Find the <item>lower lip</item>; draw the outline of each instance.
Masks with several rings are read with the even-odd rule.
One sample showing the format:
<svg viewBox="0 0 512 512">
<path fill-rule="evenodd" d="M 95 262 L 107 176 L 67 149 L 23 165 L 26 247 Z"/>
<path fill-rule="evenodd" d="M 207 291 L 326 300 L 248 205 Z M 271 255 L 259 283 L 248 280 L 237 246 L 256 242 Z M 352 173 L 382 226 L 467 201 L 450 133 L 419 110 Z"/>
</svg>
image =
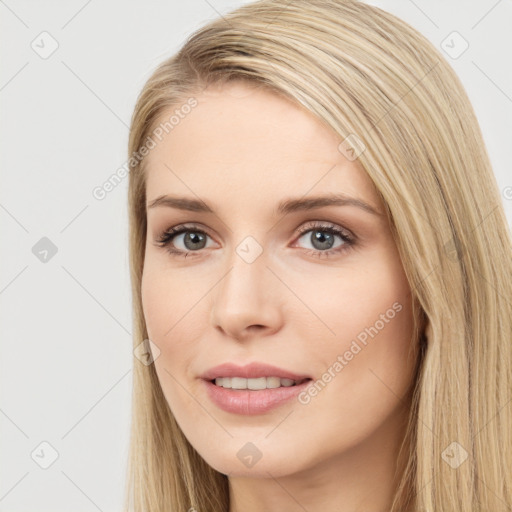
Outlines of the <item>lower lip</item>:
<svg viewBox="0 0 512 512">
<path fill-rule="evenodd" d="M 256 390 L 235 390 L 218 386 L 209 381 L 204 380 L 209 397 L 218 407 L 227 412 L 244 415 L 255 415 L 264 413 L 281 405 L 291 400 L 304 390 L 312 380 L 310 379 L 298 385 L 270 389 Z"/>
</svg>

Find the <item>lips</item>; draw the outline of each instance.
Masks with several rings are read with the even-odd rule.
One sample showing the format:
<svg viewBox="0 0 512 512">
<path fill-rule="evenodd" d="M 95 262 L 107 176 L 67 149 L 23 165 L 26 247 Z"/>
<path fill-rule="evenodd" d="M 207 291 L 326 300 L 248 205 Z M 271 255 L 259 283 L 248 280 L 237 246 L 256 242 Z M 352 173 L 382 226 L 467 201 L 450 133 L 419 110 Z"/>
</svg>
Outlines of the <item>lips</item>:
<svg viewBox="0 0 512 512">
<path fill-rule="evenodd" d="M 213 381 L 217 378 L 228 377 L 240 377 L 248 379 L 252 379 L 260 377 L 278 377 L 282 379 L 290 379 L 297 382 L 307 379 L 311 379 L 311 376 L 301 373 L 297 373 L 275 366 L 260 362 L 254 362 L 243 366 L 239 366 L 232 363 L 225 363 L 211 368 L 202 374 L 201 378 L 208 381 Z"/>
<path fill-rule="evenodd" d="M 281 407 L 291 406 L 300 394 L 306 391 L 307 386 L 311 385 L 312 380 L 306 380 L 299 384 L 287 387 L 269 388 L 257 390 L 241 389 L 231 389 L 222 387 L 204 379 L 200 382 L 206 394 L 210 401 L 223 411 L 231 414 L 242 415 L 257 415 L 269 413 L 274 410 Z"/>
</svg>

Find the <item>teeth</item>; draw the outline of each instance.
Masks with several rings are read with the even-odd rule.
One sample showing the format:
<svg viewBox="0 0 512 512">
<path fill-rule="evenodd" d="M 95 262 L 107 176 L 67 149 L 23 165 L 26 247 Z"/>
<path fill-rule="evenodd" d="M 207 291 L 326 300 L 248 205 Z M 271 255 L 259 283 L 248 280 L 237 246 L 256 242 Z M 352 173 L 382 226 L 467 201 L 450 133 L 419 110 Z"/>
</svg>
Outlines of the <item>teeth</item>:
<svg viewBox="0 0 512 512">
<path fill-rule="evenodd" d="M 257 390 L 278 388 L 279 387 L 288 387 L 297 383 L 291 379 L 275 377 L 246 378 L 236 377 L 220 377 L 215 379 L 215 384 L 224 388 Z"/>
</svg>

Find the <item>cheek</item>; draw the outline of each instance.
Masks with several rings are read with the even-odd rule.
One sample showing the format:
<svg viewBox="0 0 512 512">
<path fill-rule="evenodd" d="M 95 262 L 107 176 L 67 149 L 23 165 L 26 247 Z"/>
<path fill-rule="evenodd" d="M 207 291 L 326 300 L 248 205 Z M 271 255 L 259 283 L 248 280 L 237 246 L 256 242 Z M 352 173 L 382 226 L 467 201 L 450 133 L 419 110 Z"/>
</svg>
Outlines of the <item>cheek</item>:
<svg viewBox="0 0 512 512">
<path fill-rule="evenodd" d="M 186 321 L 186 312 L 190 307 L 186 308 L 181 295 L 177 293 L 178 287 L 176 281 L 165 276 L 165 272 L 156 271 L 149 261 L 144 269 L 141 287 L 142 306 L 149 339 L 158 347 L 159 353 L 154 360 L 154 367 L 163 393 L 175 416 L 181 417 L 183 410 L 193 410 L 190 396 L 182 390 L 179 384 L 185 382 L 184 368 L 188 368 L 188 361 L 193 360 L 193 348 L 191 343 L 187 343 L 182 334 L 181 329 L 187 329 L 188 336 L 193 336 Z"/>
<path fill-rule="evenodd" d="M 310 360 L 316 362 L 316 383 L 302 399 L 304 406 L 304 427 L 308 426 L 309 417 L 316 417 L 315 422 L 326 424 L 324 436 L 332 439 L 336 450 L 342 451 L 351 445 L 355 445 L 379 430 L 383 424 L 396 424 L 403 416 L 402 408 L 413 381 L 415 364 L 415 354 L 412 343 L 413 326 L 412 305 L 407 288 L 386 286 L 373 286 L 374 280 L 372 285 L 364 288 L 354 288 L 350 298 L 332 295 L 330 308 L 325 310 L 325 320 L 337 336 L 317 338 L 315 354 Z M 343 437 L 339 437 L 338 432 L 343 432 Z M 321 451 L 320 456 L 328 454 Z"/>
<path fill-rule="evenodd" d="M 187 322 L 187 314 L 194 304 L 200 297 L 201 293 L 194 293 L 194 287 L 187 286 L 180 278 L 179 272 L 171 272 L 167 269 L 161 268 L 150 259 L 145 264 L 141 285 L 141 294 L 143 311 L 149 336 L 157 340 L 170 340 L 178 329 L 183 328 L 182 324 Z"/>
<path fill-rule="evenodd" d="M 386 330 L 390 331 L 390 324 L 395 328 L 406 318 L 410 292 L 406 278 L 400 265 L 385 253 L 379 253 L 354 265 L 348 266 L 328 272 L 324 269 L 308 273 L 308 279 L 304 281 L 303 276 L 299 276 L 294 288 L 300 292 L 300 296 L 305 298 L 304 303 L 317 320 L 308 321 L 306 325 L 317 328 L 317 335 L 325 335 L 326 341 L 331 342 L 355 338 L 359 335 L 364 340 L 366 330 L 377 324 L 378 330 L 382 330 L 384 320 Z"/>
<path fill-rule="evenodd" d="M 194 340 L 200 339 L 200 329 L 203 323 L 197 320 L 197 315 L 205 315 L 204 308 L 200 301 L 204 294 L 204 290 L 190 285 L 190 281 L 180 278 L 180 272 L 170 272 L 155 265 L 149 260 L 144 268 L 141 285 L 142 307 L 149 339 L 158 346 L 160 353 L 155 360 L 155 366 L 163 389 L 176 387 L 176 382 L 182 382 L 184 378 L 189 378 L 185 374 L 190 368 L 189 364 L 197 354 L 197 346 Z"/>
<path fill-rule="evenodd" d="M 317 341 L 317 373 L 329 372 L 334 375 L 332 388 L 339 397 L 343 396 L 346 405 L 351 404 L 350 408 L 357 407 L 358 400 L 363 399 L 378 406 L 378 400 L 385 400 L 389 406 L 407 392 L 412 379 L 416 355 L 413 344 L 413 332 L 412 299 L 409 286 L 397 254 L 390 250 L 371 255 L 366 265 L 355 265 L 350 269 L 344 268 L 328 279 L 323 275 L 311 276 L 302 292 L 308 299 L 308 305 L 323 322 L 306 323 L 309 333 L 308 338 L 313 339 L 315 332 Z M 326 325 L 331 333 L 319 336 L 319 332 L 328 332 L 322 327 Z M 323 330 L 317 331 L 320 324 Z"/>
<path fill-rule="evenodd" d="M 176 283 L 171 282 L 151 265 L 151 262 L 147 262 L 144 268 L 141 286 L 142 307 L 149 339 L 158 347 L 159 353 L 154 359 L 154 365 L 163 391 L 169 404 L 174 401 L 173 395 L 176 391 L 175 386 L 176 379 L 183 380 L 176 373 L 175 369 L 171 363 L 176 360 L 175 354 L 179 354 L 180 361 L 188 357 L 186 351 L 186 343 L 181 348 L 177 347 L 175 341 L 180 339 L 178 335 L 181 322 L 178 320 L 184 316 L 183 307 L 176 291 Z"/>
</svg>

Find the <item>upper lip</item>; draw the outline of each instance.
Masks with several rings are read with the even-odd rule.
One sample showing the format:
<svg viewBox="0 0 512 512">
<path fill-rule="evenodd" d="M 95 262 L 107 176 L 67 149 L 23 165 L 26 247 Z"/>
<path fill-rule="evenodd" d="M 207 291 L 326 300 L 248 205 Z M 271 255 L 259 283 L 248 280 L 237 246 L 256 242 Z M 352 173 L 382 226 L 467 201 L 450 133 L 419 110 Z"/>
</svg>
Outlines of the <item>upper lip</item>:
<svg viewBox="0 0 512 512">
<path fill-rule="evenodd" d="M 244 366 L 239 366 L 232 363 L 225 363 L 211 368 L 202 374 L 200 378 L 207 380 L 212 380 L 221 377 L 241 377 L 245 378 L 272 377 L 287 378 L 296 381 L 298 381 L 310 378 L 309 375 L 299 374 L 271 365 L 260 362 L 253 362 Z"/>
</svg>

